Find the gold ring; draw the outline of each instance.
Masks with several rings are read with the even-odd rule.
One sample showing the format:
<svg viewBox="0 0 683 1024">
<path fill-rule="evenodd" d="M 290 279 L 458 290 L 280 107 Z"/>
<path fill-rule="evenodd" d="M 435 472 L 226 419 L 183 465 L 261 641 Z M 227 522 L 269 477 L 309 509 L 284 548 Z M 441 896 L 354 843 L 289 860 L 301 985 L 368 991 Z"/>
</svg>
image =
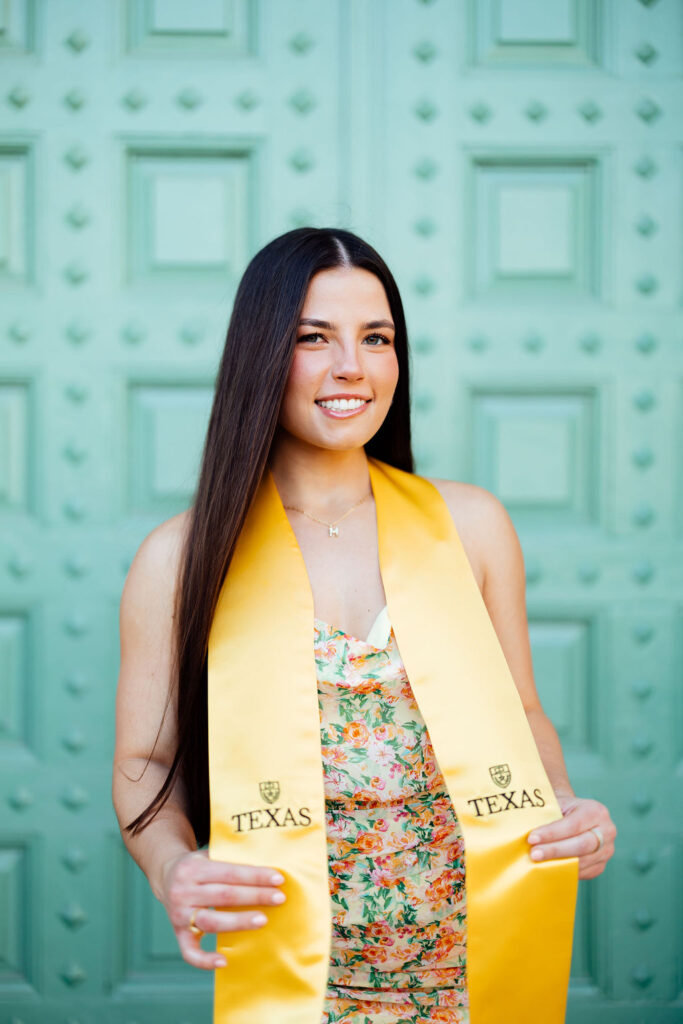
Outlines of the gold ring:
<svg viewBox="0 0 683 1024">
<path fill-rule="evenodd" d="M 604 842 L 604 838 L 601 831 L 599 827 L 595 826 L 590 828 L 590 829 L 596 836 L 598 840 L 598 845 L 593 852 L 598 852 L 602 847 Z"/>
<path fill-rule="evenodd" d="M 195 916 L 199 908 L 193 908 L 188 929 L 195 935 L 200 936 L 204 934 L 202 930 L 195 924 Z"/>
</svg>

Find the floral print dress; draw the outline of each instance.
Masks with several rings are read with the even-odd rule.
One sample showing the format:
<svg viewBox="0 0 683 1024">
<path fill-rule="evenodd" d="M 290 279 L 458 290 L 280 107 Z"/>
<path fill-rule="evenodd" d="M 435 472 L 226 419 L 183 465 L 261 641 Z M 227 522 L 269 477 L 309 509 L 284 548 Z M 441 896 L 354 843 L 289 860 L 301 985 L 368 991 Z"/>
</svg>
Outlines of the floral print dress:
<svg viewBox="0 0 683 1024">
<path fill-rule="evenodd" d="M 466 907 L 464 839 L 433 750 L 427 728 L 409 684 L 385 606 L 365 641 L 318 619 L 313 620 L 326 806 L 327 841 L 332 919 L 332 942 L 322 1024 L 422 1024 L 426 1022 L 469 1023 L 466 981 Z"/>
</svg>

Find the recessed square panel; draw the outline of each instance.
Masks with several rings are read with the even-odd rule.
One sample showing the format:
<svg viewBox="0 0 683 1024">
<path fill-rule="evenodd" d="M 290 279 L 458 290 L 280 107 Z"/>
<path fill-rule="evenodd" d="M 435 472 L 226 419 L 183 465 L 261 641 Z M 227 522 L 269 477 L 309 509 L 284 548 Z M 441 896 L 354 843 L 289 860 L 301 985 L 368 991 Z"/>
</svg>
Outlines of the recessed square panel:
<svg viewBox="0 0 683 1024">
<path fill-rule="evenodd" d="M 227 3 L 223 0 L 203 0 L 200 5 L 195 4 L 191 5 L 184 0 L 146 0 L 146 4 L 151 31 L 158 34 L 169 33 L 203 34 L 210 35 L 225 35 L 228 30 L 230 9 L 234 6 L 232 2 Z"/>
<path fill-rule="evenodd" d="M 598 733 L 595 707 L 591 706 L 589 696 L 598 692 L 597 686 L 590 685 L 594 675 L 593 625 L 590 620 L 575 618 L 538 618 L 529 613 L 529 632 L 533 655 L 534 675 L 542 705 L 558 733 L 564 750 L 568 752 L 594 752 Z"/>
<path fill-rule="evenodd" d="M 555 0 L 551 5 L 545 0 L 496 0 L 493 7 L 497 30 L 497 38 L 507 44 L 538 43 L 566 44 L 574 41 L 576 31 L 575 16 L 577 4 L 575 0 Z"/>
<path fill-rule="evenodd" d="M 199 3 L 188 3 L 184 0 L 128 0 L 126 10 L 126 26 L 127 48 L 130 53 L 143 56 L 192 57 L 239 57 L 254 51 L 254 5 L 248 0 L 203 0 Z"/>
<path fill-rule="evenodd" d="M 151 382 L 130 384 L 128 399 L 128 430 L 127 445 L 128 505 L 131 512 L 144 511 L 173 514 L 186 506 L 195 489 L 213 392 L 209 385 L 168 384 Z"/>
<path fill-rule="evenodd" d="M 229 222 L 229 196 L 228 181 L 226 176 L 202 174 L 201 189 L 198 187 L 197 174 L 164 174 L 163 169 L 156 177 L 150 190 L 152 222 L 151 257 L 154 268 L 227 268 L 230 254 L 226 227 Z"/>
<path fill-rule="evenodd" d="M 466 178 L 465 261 L 469 295 L 474 298 L 524 302 L 550 300 L 594 301 L 602 297 L 604 269 L 600 163 L 597 158 L 589 157 L 518 155 L 474 156 Z"/>
<path fill-rule="evenodd" d="M 497 194 L 498 208 L 496 217 L 499 228 L 496 238 L 497 248 L 494 256 L 495 272 L 498 279 L 530 276 L 568 278 L 576 261 L 572 243 L 575 236 L 572 227 L 576 220 L 576 214 L 572 191 L 562 187 L 522 186 L 509 188 L 501 187 Z M 548 224 L 553 224 L 553 231 L 548 231 Z"/>
<path fill-rule="evenodd" d="M 111 837 L 107 852 L 106 876 L 109 882 L 109 918 L 112 922 L 113 942 L 107 945 L 115 959 L 111 965 L 113 988 L 117 997 L 161 1002 L 168 993 L 165 987 L 172 984 L 180 1005 L 190 992 L 195 992 L 195 1007 L 204 1008 L 202 1000 L 206 994 L 202 979 L 196 970 L 184 960 L 180 954 L 177 941 L 164 906 L 156 899 L 144 874 L 130 856 L 119 835 Z M 181 1012 L 179 1020 L 196 1019 Z M 205 940 L 204 949 L 211 948 Z"/>
<path fill-rule="evenodd" d="M 671 454 L 675 454 L 675 458 L 672 476 L 673 499 L 672 518 L 673 529 L 680 543 L 683 538 L 683 459 L 681 455 L 681 450 L 678 444 L 669 446 Z M 670 438 L 678 438 L 683 437 L 683 377 L 677 374 L 673 417 Z M 639 476 L 644 477 L 643 469 L 649 464 L 639 460 L 637 464 L 640 471 Z M 642 479 L 638 485 L 641 492 L 646 487 Z M 683 756 L 683 737 L 682 735 L 681 756 Z M 683 297 L 680 303 L 683 307 Z"/>
<path fill-rule="evenodd" d="M 0 512 L 25 512 L 29 510 L 30 503 L 29 484 L 29 467 L 31 454 L 30 435 L 30 399 L 29 386 L 22 382 L 13 383 L 8 379 L 6 383 L 0 385 Z"/>
<path fill-rule="evenodd" d="M 194 287 L 198 284 L 228 284 L 231 277 L 235 279 L 248 258 L 254 153 L 243 148 L 162 148 L 156 149 L 131 147 L 127 150 L 128 184 L 127 227 L 127 277 L 129 282 Z"/>
<path fill-rule="evenodd" d="M 35 0 L 4 0 L 0 5 L 0 54 L 19 56 L 33 52 L 35 48 L 36 29 L 35 24 Z"/>
<path fill-rule="evenodd" d="M 570 983 L 573 985 L 586 987 L 590 985 L 596 989 L 599 981 L 597 968 L 595 943 L 592 938 L 598 925 L 598 907 L 593 888 L 579 885 L 576 904 L 572 948 Z"/>
<path fill-rule="evenodd" d="M 29 615 L 22 611 L 12 611 L 8 609 L 0 612 L 0 755 L 4 759 L 17 754 L 25 754 L 33 756 L 32 747 L 31 725 L 35 711 L 33 707 L 31 654 L 34 643 Z"/>
<path fill-rule="evenodd" d="M 0 975 L 4 991 L 2 1000 L 5 1005 L 10 993 L 35 1000 L 39 997 L 35 987 L 36 958 L 35 953 L 37 945 L 35 931 L 38 921 L 35 895 L 37 891 L 35 852 L 36 838 L 12 839 L 6 836 L 0 845 Z M 3 832 L 7 834 L 10 823 L 6 807 L 3 811 Z M 3 1014 L 4 1020 L 16 1020 L 22 1018 Z M 18 821 L 12 824 L 16 830 L 21 826 Z"/>
<path fill-rule="evenodd" d="M 507 388 L 499 391 L 475 389 L 472 393 L 473 467 L 474 482 L 496 494 L 506 507 L 527 521 L 544 522 L 560 527 L 595 522 L 598 518 L 597 497 L 600 493 L 601 463 L 597 443 L 597 395 L 592 389 L 554 392 L 525 389 L 514 391 Z"/>
<path fill-rule="evenodd" d="M 470 64 L 487 68 L 518 68 L 525 72 L 534 67 L 569 67 L 582 68 L 603 63 L 603 0 L 529 0 L 468 0 L 467 47 Z"/>
<path fill-rule="evenodd" d="M 34 194 L 33 153 L 27 145 L 0 145 L 0 285 L 30 285 L 34 279 L 34 244 L 33 233 L 35 221 Z"/>
</svg>

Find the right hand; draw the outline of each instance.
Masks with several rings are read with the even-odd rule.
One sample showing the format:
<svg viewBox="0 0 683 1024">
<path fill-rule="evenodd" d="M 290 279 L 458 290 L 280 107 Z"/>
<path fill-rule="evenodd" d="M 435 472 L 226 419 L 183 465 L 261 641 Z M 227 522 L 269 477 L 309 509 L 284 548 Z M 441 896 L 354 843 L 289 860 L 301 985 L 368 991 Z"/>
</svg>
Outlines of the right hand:
<svg viewBox="0 0 683 1024">
<path fill-rule="evenodd" d="M 161 877 L 162 901 L 173 927 L 183 958 L 193 966 L 207 970 L 225 966 L 225 958 L 213 951 L 202 951 L 199 936 L 188 930 L 192 912 L 197 907 L 194 922 L 203 932 L 221 932 L 260 928 L 267 922 L 254 923 L 255 911 L 223 911 L 215 908 L 229 906 L 258 905 L 272 907 L 284 902 L 285 896 L 278 884 L 271 881 L 278 869 L 211 860 L 206 849 L 181 854 L 163 864 Z"/>
</svg>

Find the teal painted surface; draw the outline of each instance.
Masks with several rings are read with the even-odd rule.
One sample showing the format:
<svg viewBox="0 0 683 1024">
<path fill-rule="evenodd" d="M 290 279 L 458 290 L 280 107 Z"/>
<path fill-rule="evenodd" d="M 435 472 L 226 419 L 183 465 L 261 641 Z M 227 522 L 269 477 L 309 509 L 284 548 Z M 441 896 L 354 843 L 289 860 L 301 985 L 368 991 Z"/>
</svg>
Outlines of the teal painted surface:
<svg viewBox="0 0 683 1024">
<path fill-rule="evenodd" d="M 189 502 L 234 288 L 249 258 L 269 238 L 301 223 L 340 224 L 365 235 L 385 255 L 402 289 L 413 346 L 415 438 L 419 473 L 476 481 L 498 495 L 512 514 L 526 554 L 528 608 L 537 684 L 562 740 L 576 792 L 606 801 L 619 827 L 618 852 L 605 875 L 580 887 L 568 1022 L 650 1024 L 683 1020 L 681 777 L 682 773 L 683 467 L 676 445 L 683 423 L 681 215 L 682 5 L 674 0 L 432 0 L 362 0 L 303 2 L 9 0 L 0 11 L 0 718 L 1 874 L 0 1018 L 17 1022 L 210 1020 L 211 979 L 182 962 L 163 909 L 123 847 L 110 800 L 114 697 L 118 668 L 118 603 L 127 567 L 143 535 Z"/>
</svg>

